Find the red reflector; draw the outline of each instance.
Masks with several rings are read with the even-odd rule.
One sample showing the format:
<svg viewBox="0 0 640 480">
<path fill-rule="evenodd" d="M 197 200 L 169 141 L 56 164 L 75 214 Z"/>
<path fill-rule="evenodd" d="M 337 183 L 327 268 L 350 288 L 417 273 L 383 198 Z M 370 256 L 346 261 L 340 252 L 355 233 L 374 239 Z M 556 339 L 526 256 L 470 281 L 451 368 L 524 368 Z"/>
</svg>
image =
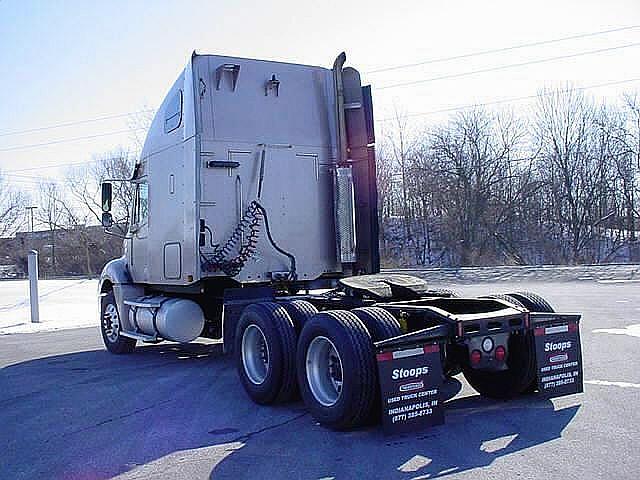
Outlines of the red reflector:
<svg viewBox="0 0 640 480">
<path fill-rule="evenodd" d="M 506 355 L 506 351 L 504 347 L 502 346 L 497 346 L 495 350 L 495 357 L 497 361 L 501 362 L 505 360 Z"/>
<path fill-rule="evenodd" d="M 545 331 L 544 328 L 539 327 L 534 329 L 534 335 L 536 336 L 540 336 L 545 335 Z"/>
<path fill-rule="evenodd" d="M 576 332 L 578 329 L 578 324 L 576 323 L 570 323 L 569 322 L 568 327 L 569 332 Z"/>
<path fill-rule="evenodd" d="M 424 348 L 424 353 L 433 353 L 441 351 L 438 344 L 433 344 L 431 345 L 425 345 Z"/>
<path fill-rule="evenodd" d="M 389 361 L 393 359 L 393 356 L 392 352 L 383 352 L 385 353 L 380 353 L 376 355 L 377 360 L 380 361 Z"/>
<path fill-rule="evenodd" d="M 481 352 L 478 350 L 473 350 L 470 355 L 471 363 L 474 365 L 480 363 L 482 356 Z"/>
</svg>

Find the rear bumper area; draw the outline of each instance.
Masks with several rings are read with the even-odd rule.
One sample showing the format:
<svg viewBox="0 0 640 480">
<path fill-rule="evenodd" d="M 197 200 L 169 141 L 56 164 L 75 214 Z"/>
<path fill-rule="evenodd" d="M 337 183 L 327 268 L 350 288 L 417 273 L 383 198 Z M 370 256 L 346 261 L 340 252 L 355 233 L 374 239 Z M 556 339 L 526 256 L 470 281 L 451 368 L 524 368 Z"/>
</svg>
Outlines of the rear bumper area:
<svg viewBox="0 0 640 480">
<path fill-rule="evenodd" d="M 580 315 L 574 314 L 550 313 L 508 312 L 502 311 L 489 314 L 474 314 L 475 318 L 461 318 L 451 314 L 443 324 L 430 326 L 399 336 L 375 343 L 381 397 L 383 425 L 386 433 L 397 433 L 416 430 L 444 423 L 444 399 L 441 393 L 444 376 L 445 351 L 453 346 L 465 346 L 468 353 L 482 350 L 484 339 L 493 339 L 492 352 L 496 351 L 498 342 L 505 342 L 510 335 L 530 335 L 535 345 L 535 358 L 538 394 L 547 397 L 556 397 L 583 392 L 582 356 L 579 331 Z M 496 357 L 482 352 L 487 355 L 474 368 L 497 371 L 505 370 L 509 359 L 496 363 Z M 381 306 L 388 308 L 400 307 L 390 304 Z"/>
</svg>

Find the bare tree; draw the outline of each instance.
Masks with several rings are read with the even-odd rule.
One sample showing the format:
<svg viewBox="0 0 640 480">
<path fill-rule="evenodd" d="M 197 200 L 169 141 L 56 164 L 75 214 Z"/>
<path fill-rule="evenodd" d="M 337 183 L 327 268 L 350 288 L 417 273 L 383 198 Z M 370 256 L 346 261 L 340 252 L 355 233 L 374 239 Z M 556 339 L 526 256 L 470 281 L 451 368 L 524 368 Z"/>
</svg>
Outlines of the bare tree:
<svg viewBox="0 0 640 480">
<path fill-rule="evenodd" d="M 138 151 L 142 150 L 146 136 L 146 133 L 149 129 L 153 120 L 155 113 L 153 109 L 146 107 L 137 112 L 130 114 L 127 120 L 128 126 L 131 131 L 132 140 Z"/>
<path fill-rule="evenodd" d="M 50 265 L 42 264 L 43 269 L 50 268 L 49 273 L 56 274 L 58 269 L 57 260 L 59 253 L 56 251 L 58 246 L 57 238 L 59 232 L 67 227 L 64 221 L 65 216 L 64 211 L 64 192 L 62 188 L 58 183 L 52 182 L 42 182 L 39 186 L 39 190 L 37 216 L 39 222 L 45 225 L 49 233 L 50 251 L 44 254 L 49 253 Z"/>
<path fill-rule="evenodd" d="M 588 260 L 589 255 L 587 250 L 597 231 L 597 226 L 607 213 L 604 201 L 610 180 L 609 157 L 606 151 L 606 138 L 601 136 L 596 128 L 596 107 L 583 93 L 576 90 L 567 89 L 554 91 L 543 91 L 539 97 L 534 134 L 543 148 L 538 160 L 538 171 L 548 187 L 547 205 L 549 214 L 549 229 L 564 249 L 563 254 L 565 261 L 576 263 Z"/>
<path fill-rule="evenodd" d="M 114 193 L 112 213 L 116 224 L 125 226 L 129 224 L 130 207 L 133 201 L 134 190 L 130 182 L 125 180 L 131 179 L 135 158 L 128 150 L 121 149 L 106 153 L 96 158 L 96 162 L 89 165 L 70 169 L 67 173 L 67 178 L 69 185 L 69 192 L 74 201 L 85 209 L 90 215 L 89 222 L 100 222 L 102 211 L 100 195 L 101 183 L 107 180 L 120 180 L 113 182 Z"/>
<path fill-rule="evenodd" d="M 26 199 L 24 195 L 12 187 L 0 171 L 0 238 L 13 235 L 21 225 L 24 217 L 24 208 L 26 205 Z"/>
<path fill-rule="evenodd" d="M 446 126 L 435 131 L 431 136 L 431 148 L 438 187 L 435 198 L 445 219 L 444 228 L 448 229 L 448 248 L 455 253 L 459 262 L 464 265 L 490 261 L 495 251 L 494 240 L 501 223 L 505 222 L 513 208 L 514 200 L 522 189 L 515 191 L 513 187 L 505 188 L 510 182 L 513 173 L 511 163 L 523 133 L 522 127 L 512 116 L 491 114 L 481 108 L 460 113 Z"/>
<path fill-rule="evenodd" d="M 622 107 L 612 103 L 597 104 L 578 90 L 568 89 L 541 91 L 533 116 L 521 117 L 511 112 L 490 112 L 481 108 L 456 114 L 447 122 L 414 135 L 405 119 L 397 114 L 391 130 L 383 138 L 378 150 L 381 224 L 385 254 L 394 258 L 393 262 L 442 265 L 543 262 L 548 263 L 602 262 L 637 258 L 640 253 L 637 230 L 640 219 L 637 199 L 640 194 L 640 100 L 633 94 L 624 95 Z"/>
</svg>

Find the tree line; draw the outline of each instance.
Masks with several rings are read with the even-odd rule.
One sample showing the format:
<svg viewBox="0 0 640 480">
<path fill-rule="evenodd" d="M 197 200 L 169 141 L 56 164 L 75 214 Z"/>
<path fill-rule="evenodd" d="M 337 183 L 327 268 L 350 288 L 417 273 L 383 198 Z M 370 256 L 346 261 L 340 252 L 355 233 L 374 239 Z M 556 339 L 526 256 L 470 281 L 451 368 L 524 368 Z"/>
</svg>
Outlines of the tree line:
<svg viewBox="0 0 640 480">
<path fill-rule="evenodd" d="M 625 94 L 617 101 L 597 101 L 578 89 L 542 90 L 533 106 L 524 111 L 473 108 L 460 111 L 441 123 L 420 128 L 399 114 L 378 129 L 377 160 L 381 257 L 384 266 L 444 266 L 515 264 L 571 264 L 619 261 L 640 261 L 638 198 L 640 194 L 640 95 Z M 0 173 L 0 238 L 12 237 L 17 231 L 28 231 L 24 207 L 37 204 L 34 216 L 40 240 L 30 245 L 23 234 L 21 246 L 5 242 L 0 248 L 0 263 L 24 263 L 28 249 L 39 247 L 45 274 L 97 274 L 104 263 L 120 252 L 121 240 L 96 230 L 101 214 L 99 191 L 101 182 L 107 179 L 128 179 L 132 173 L 136 155 L 122 148 L 96 157 L 94 162 L 68 170 L 64 180 L 40 182 L 34 198 L 30 198 Z M 129 182 L 114 182 L 114 214 L 117 224 L 126 229 L 134 194 Z M 149 124 L 150 118 L 135 123 Z"/>
<path fill-rule="evenodd" d="M 44 277 L 67 275 L 97 275 L 107 261 L 121 255 L 122 239 L 105 234 L 99 223 L 101 218 L 100 189 L 102 181 L 116 179 L 125 180 L 131 178 L 136 157 L 127 150 L 119 149 L 96 157 L 93 162 L 69 169 L 61 180 L 43 180 L 37 186 L 37 192 L 33 195 L 24 194 L 0 174 L 0 182 L 5 186 L 0 191 L 0 263 L 17 265 L 25 270 L 28 250 L 36 249 L 40 253 L 40 272 Z M 116 227 L 125 233 L 129 220 L 129 208 L 133 199 L 133 189 L 128 181 L 113 182 L 114 194 L 114 210 Z M 24 214 L 27 205 L 37 206 L 33 213 L 35 233 L 30 233 L 30 218 Z"/>
<path fill-rule="evenodd" d="M 23 193 L 16 184 L 11 182 L 11 176 L 0 173 L 0 264 L 13 264 L 25 270 L 28 250 L 37 249 L 40 255 L 40 271 L 43 276 L 86 275 L 98 275 L 106 262 L 122 254 L 122 238 L 105 234 L 100 224 L 102 212 L 100 198 L 101 183 L 106 180 L 113 180 L 113 199 L 114 231 L 125 234 L 129 223 L 130 207 L 133 202 L 134 190 L 130 182 L 137 156 L 136 152 L 141 150 L 144 141 L 139 132 L 147 131 L 153 118 L 153 112 L 149 109 L 128 116 L 127 123 L 131 131 L 131 143 L 136 151 L 126 148 L 119 148 L 93 156 L 92 161 L 68 168 L 62 178 L 52 179 L 43 178 L 31 194 Z M 34 211 L 34 225 L 29 225 L 30 219 L 24 212 L 27 205 L 38 207 Z M 28 233 L 31 228 L 37 231 L 33 234 Z"/>
<path fill-rule="evenodd" d="M 388 266 L 417 265 L 447 266 L 511 264 L 573 264 L 639 260 L 638 229 L 638 206 L 640 162 L 640 98 L 635 94 L 626 94 L 617 102 L 598 102 L 578 89 L 541 90 L 533 107 L 524 113 L 511 110 L 468 109 L 454 114 L 444 123 L 421 128 L 412 127 L 400 113 L 386 125 L 377 152 L 382 261 Z"/>
</svg>

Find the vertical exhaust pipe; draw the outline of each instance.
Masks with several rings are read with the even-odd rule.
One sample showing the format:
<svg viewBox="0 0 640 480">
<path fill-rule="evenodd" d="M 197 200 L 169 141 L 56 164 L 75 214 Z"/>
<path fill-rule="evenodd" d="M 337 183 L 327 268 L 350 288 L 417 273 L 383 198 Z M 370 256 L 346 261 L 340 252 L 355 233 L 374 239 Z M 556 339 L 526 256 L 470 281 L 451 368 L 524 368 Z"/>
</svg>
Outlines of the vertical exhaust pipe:
<svg viewBox="0 0 640 480">
<path fill-rule="evenodd" d="M 348 154 L 347 149 L 346 126 L 344 107 L 344 89 L 342 71 L 343 66 L 346 61 L 346 53 L 344 51 L 334 60 L 333 71 L 336 95 L 336 109 L 338 145 L 340 152 L 338 160 L 338 165 L 346 165 Z"/>
<path fill-rule="evenodd" d="M 339 153 L 334 174 L 334 208 L 337 257 L 342 264 L 343 271 L 352 268 L 356 260 L 356 241 L 354 191 L 352 168 L 349 164 L 344 103 L 344 89 L 342 71 L 343 66 L 346 60 L 346 55 L 343 51 L 336 59 L 333 66 L 333 72 L 336 97 L 336 108 L 337 134 Z"/>
</svg>

